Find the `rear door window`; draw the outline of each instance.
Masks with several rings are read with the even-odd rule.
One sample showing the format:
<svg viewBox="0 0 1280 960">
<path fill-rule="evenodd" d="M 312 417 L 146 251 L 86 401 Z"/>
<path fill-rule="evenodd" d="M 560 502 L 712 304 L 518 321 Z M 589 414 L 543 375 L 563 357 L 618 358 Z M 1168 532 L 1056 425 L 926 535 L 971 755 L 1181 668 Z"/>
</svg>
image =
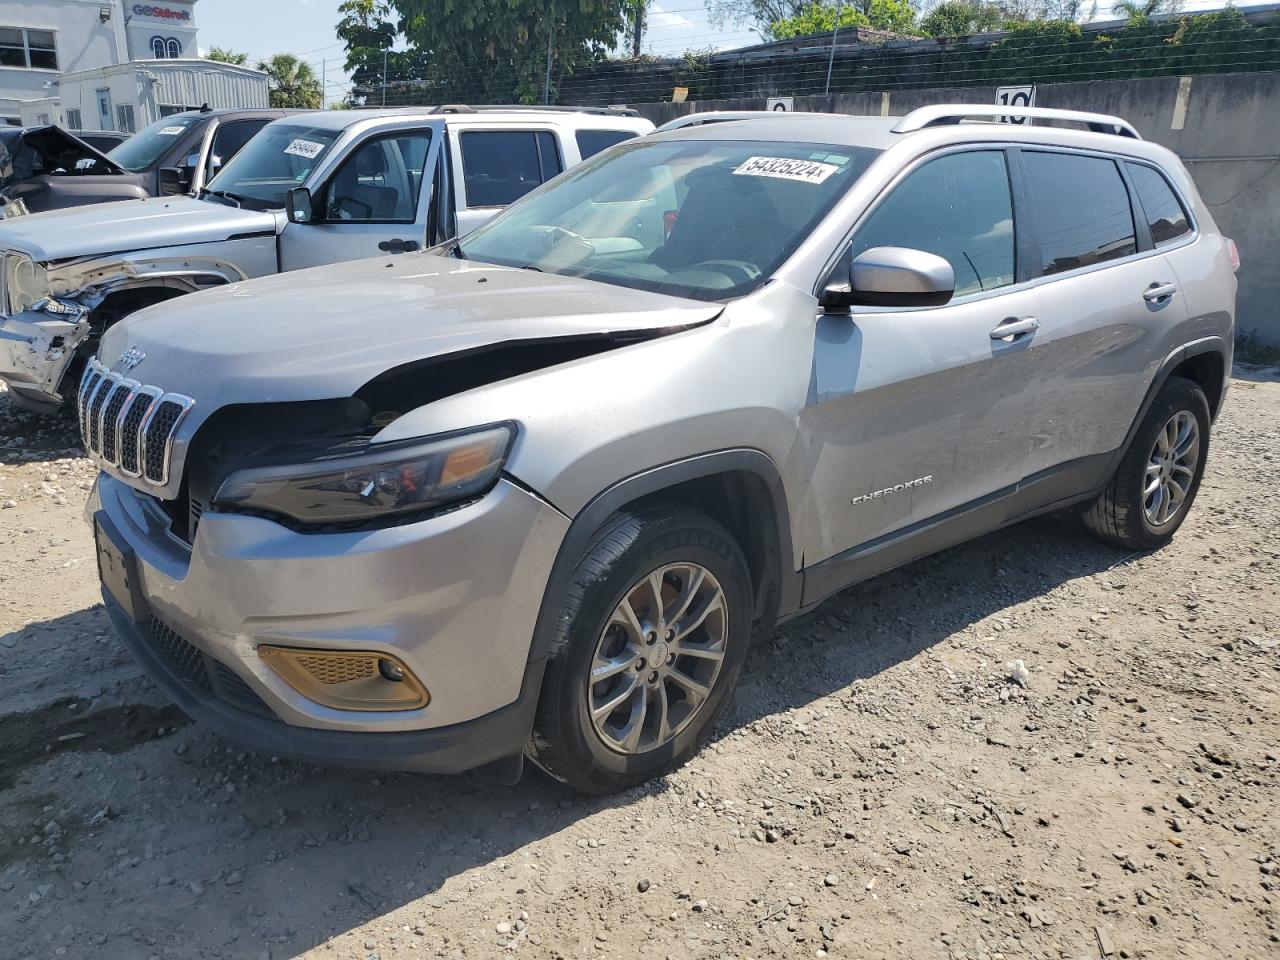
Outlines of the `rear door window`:
<svg viewBox="0 0 1280 960">
<path fill-rule="evenodd" d="M 1028 151 L 1021 154 L 1034 208 L 1041 258 L 1039 275 L 1048 276 L 1132 255 L 1137 251 L 1135 228 L 1128 193 L 1115 161 L 1106 158 L 1075 154 Z"/>
<path fill-rule="evenodd" d="M 1190 219 L 1177 196 L 1163 175 L 1153 168 L 1142 164 L 1128 163 L 1127 167 L 1155 246 L 1166 245 L 1191 233 Z"/>
<path fill-rule="evenodd" d="M 948 259 L 955 273 L 956 297 L 1009 286 L 1015 282 L 1015 251 L 1012 200 L 1005 156 L 1002 151 L 986 150 L 948 154 L 924 164 L 906 177 L 870 215 L 853 239 L 851 257 L 877 246 L 893 246 L 925 251 Z"/>
<path fill-rule="evenodd" d="M 575 136 L 581 158 L 584 160 L 618 143 L 634 138 L 637 134 L 631 131 L 615 130 L 589 130 L 585 129 L 577 131 Z"/>
<path fill-rule="evenodd" d="M 464 131 L 460 135 L 464 183 L 468 207 L 487 207 L 508 205 L 561 172 L 563 167 L 555 136 L 551 131 L 521 130 Z"/>
</svg>

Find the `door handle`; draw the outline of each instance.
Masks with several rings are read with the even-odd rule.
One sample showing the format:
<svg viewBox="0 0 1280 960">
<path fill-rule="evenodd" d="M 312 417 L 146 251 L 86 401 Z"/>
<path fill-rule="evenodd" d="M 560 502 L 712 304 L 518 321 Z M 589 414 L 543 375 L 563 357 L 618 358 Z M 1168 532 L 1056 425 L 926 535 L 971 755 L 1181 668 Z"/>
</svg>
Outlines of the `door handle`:
<svg viewBox="0 0 1280 960">
<path fill-rule="evenodd" d="M 1165 283 L 1152 283 L 1143 293 L 1143 299 L 1150 303 L 1158 303 L 1169 300 L 1177 291 L 1176 284 L 1167 282 Z"/>
<path fill-rule="evenodd" d="M 990 332 L 990 337 L 993 341 L 1012 340 L 1037 331 L 1040 326 L 1039 318 L 1031 317 L 1020 318 L 1010 317 L 1005 320 L 998 326 Z"/>
<path fill-rule="evenodd" d="M 377 247 L 383 251 L 393 253 L 399 253 L 416 251 L 419 247 L 418 241 L 396 238 L 380 242 Z"/>
</svg>

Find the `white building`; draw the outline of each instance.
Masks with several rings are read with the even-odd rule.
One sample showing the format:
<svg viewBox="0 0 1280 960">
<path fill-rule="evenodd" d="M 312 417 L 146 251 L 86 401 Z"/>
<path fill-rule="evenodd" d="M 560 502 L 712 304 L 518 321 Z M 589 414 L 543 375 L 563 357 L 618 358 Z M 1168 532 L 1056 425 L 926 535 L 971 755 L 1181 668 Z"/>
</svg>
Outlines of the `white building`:
<svg viewBox="0 0 1280 960">
<path fill-rule="evenodd" d="M 53 122 L 73 129 L 133 131 L 163 116 L 208 103 L 212 107 L 268 107 L 267 79 L 259 71 L 199 59 L 194 0 L 158 0 L 154 3 L 131 0 L 0 0 L 0 122 L 27 125 Z"/>
</svg>

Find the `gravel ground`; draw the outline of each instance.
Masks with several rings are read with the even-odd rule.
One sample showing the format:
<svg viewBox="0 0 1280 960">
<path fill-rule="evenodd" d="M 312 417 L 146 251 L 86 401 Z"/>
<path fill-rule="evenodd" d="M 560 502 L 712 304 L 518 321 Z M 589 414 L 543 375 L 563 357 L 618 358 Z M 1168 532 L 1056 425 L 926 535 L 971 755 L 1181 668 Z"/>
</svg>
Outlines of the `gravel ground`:
<svg viewBox="0 0 1280 960">
<path fill-rule="evenodd" d="M 80 511 L 94 471 L 80 456 L 72 424 L 24 416 L 0 396 L 0 952 L 3 957 L 172 958 L 631 957 L 1062 958 L 1280 957 L 1280 588 L 1280 487 L 1280 374 L 1238 369 L 1195 512 L 1171 547 L 1154 555 L 1126 555 L 1098 545 L 1066 519 L 1043 519 L 980 540 L 858 587 L 765 639 L 751 656 L 737 700 L 711 745 L 675 775 L 610 800 L 581 800 L 534 771 L 512 789 L 472 776 L 449 779 L 319 769 L 246 753 L 191 725 L 156 693 L 112 636 L 98 600 L 91 537 Z M 1009 678 L 1016 660 L 1026 665 L 1025 686 Z"/>
</svg>

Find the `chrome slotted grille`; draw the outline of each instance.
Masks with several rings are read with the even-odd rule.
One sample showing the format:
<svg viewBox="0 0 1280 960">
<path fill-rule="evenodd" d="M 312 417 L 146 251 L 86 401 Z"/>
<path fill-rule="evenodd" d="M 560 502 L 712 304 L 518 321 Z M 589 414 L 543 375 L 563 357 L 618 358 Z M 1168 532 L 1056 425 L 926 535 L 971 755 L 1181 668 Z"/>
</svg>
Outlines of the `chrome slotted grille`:
<svg viewBox="0 0 1280 960">
<path fill-rule="evenodd" d="M 175 433 L 194 403 L 192 399 L 132 380 L 107 370 L 96 358 L 87 365 L 78 395 L 78 413 L 84 445 L 89 455 L 103 466 L 116 467 L 125 475 L 142 479 L 148 484 L 162 486 L 168 483 Z"/>
</svg>

